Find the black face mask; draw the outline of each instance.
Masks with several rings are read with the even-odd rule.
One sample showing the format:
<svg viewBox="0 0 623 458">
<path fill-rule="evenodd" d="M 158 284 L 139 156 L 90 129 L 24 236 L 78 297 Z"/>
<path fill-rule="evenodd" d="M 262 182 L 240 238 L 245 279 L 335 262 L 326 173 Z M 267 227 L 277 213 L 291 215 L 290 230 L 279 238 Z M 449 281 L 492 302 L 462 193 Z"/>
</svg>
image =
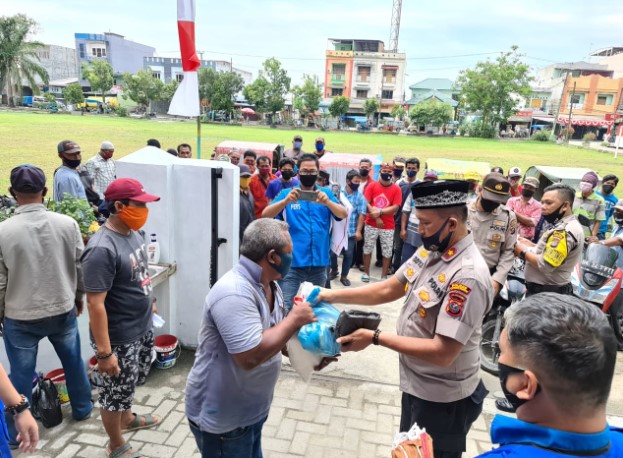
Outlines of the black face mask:
<svg viewBox="0 0 623 458">
<path fill-rule="evenodd" d="M 611 194 L 614 189 L 614 186 L 610 185 L 603 185 L 602 188 L 603 193 L 608 195 Z"/>
<path fill-rule="evenodd" d="M 469 189 L 468 187 L 469 192 L 475 192 L 477 185 L 477 183 L 473 182 L 469 182 Z"/>
<path fill-rule="evenodd" d="M 622 226 L 623 226 L 623 215 L 618 215 L 618 217 L 615 213 L 614 218 L 614 220 L 617 225 Z"/>
<path fill-rule="evenodd" d="M 380 176 L 381 180 L 386 181 L 391 181 L 392 175 L 393 174 L 387 173 L 381 173 Z"/>
<path fill-rule="evenodd" d="M 369 174 L 369 170 L 367 169 L 360 169 L 359 171 L 361 176 L 363 177 L 367 177 Z"/>
<path fill-rule="evenodd" d="M 423 245 L 426 250 L 431 251 L 445 252 L 448 247 L 452 233 L 453 232 L 449 232 L 447 236 L 442 240 L 440 240 L 440 236 L 442 232 L 446 226 L 449 220 L 446 220 L 439 230 L 434 234 L 430 236 L 426 237 L 421 237 Z"/>
<path fill-rule="evenodd" d="M 527 198 L 531 198 L 534 195 L 535 191 L 524 188 L 523 190 L 522 188 L 522 196 Z"/>
<path fill-rule="evenodd" d="M 281 172 L 282 178 L 286 179 L 284 180 L 289 180 L 294 176 L 294 172 L 291 170 L 285 170 Z"/>
<path fill-rule="evenodd" d="M 563 213 L 561 210 L 564 205 L 563 203 L 557 210 L 547 215 L 544 214 L 542 215 L 545 221 L 550 224 L 555 224 L 558 220 L 562 218 Z"/>
<path fill-rule="evenodd" d="M 306 187 L 312 187 L 316 182 L 318 177 L 318 173 L 313 175 L 300 175 L 299 178 L 301 184 Z"/>
<path fill-rule="evenodd" d="M 78 167 L 81 163 L 81 160 L 71 160 L 64 158 L 63 159 L 63 160 L 67 167 L 74 169 Z"/>
<path fill-rule="evenodd" d="M 502 363 L 498 362 L 499 376 L 500 381 L 502 390 L 506 398 L 511 405 L 516 409 L 527 402 L 527 400 L 520 399 L 514 394 L 510 393 L 507 388 L 506 385 L 509 375 L 513 374 L 517 374 L 524 373 L 525 370 L 506 365 Z M 537 394 L 540 390 L 540 386 L 537 386 Z"/>
<path fill-rule="evenodd" d="M 484 211 L 489 213 L 493 212 L 496 208 L 498 208 L 500 204 L 497 202 L 491 201 L 484 199 L 480 198 L 480 204 Z"/>
</svg>

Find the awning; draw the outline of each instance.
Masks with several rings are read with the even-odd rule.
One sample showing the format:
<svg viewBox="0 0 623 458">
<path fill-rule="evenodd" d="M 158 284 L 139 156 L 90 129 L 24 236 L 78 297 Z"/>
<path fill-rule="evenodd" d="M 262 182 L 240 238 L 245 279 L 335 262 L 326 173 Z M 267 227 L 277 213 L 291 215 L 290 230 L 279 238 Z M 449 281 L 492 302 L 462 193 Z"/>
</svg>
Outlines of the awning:
<svg viewBox="0 0 623 458">
<path fill-rule="evenodd" d="M 521 116 L 513 115 L 515 116 L 511 116 L 508 118 L 508 122 L 516 122 L 527 123 L 531 122 L 532 118 L 531 116 Z"/>
<path fill-rule="evenodd" d="M 539 121 L 552 124 L 554 123 L 554 117 L 552 116 L 536 116 L 532 119 Z"/>
<path fill-rule="evenodd" d="M 600 127 L 601 126 L 608 126 L 613 124 L 613 121 L 608 121 L 603 118 L 594 117 L 590 116 L 573 116 L 572 114 L 571 125 Z M 566 125 L 569 121 L 568 116 L 558 116 L 558 122 Z"/>
</svg>

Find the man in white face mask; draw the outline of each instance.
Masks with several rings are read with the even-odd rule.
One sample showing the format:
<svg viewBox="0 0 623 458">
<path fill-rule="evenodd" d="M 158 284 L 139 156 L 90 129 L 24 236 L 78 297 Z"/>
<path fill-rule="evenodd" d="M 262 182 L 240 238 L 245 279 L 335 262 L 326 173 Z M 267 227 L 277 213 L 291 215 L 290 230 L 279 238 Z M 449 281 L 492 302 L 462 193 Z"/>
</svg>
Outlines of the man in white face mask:
<svg viewBox="0 0 623 458">
<path fill-rule="evenodd" d="M 598 196 L 594 191 L 599 181 L 597 174 L 591 170 L 583 176 L 579 186 L 579 191 L 576 195 L 573 207 L 573 213 L 578 217 L 583 216 L 587 219 L 579 218 L 584 230 L 584 235 L 592 241 L 596 241 L 601 223 L 606 219 L 605 210 L 605 202 L 602 197 Z"/>
</svg>

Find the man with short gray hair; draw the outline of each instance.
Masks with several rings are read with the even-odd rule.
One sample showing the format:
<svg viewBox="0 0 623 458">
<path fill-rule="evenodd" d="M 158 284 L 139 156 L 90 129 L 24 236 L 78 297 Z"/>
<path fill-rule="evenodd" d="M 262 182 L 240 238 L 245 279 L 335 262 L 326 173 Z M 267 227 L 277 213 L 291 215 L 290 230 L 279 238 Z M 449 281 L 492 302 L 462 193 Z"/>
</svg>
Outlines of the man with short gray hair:
<svg viewBox="0 0 623 458">
<path fill-rule="evenodd" d="M 112 159 L 115 149 L 114 145 L 109 141 L 104 141 L 101 145 L 100 150 L 97 155 L 88 160 L 84 167 L 92 179 L 96 191 L 99 195 L 101 199 L 104 199 L 104 192 L 108 187 L 116 178 L 116 166 L 114 160 Z"/>
<path fill-rule="evenodd" d="M 553 293 L 540 293 L 512 306 L 505 313 L 506 326 L 500 337 L 499 373 L 501 385 L 507 399 L 516 409 L 517 419 L 505 416 L 496 416 L 491 427 L 492 442 L 501 446 L 481 457 L 519 457 L 544 458 L 584 456 L 599 457 L 623 457 L 623 430 L 609 427 L 606 420 L 606 405 L 610 392 L 617 354 L 617 342 L 606 317 L 597 307 L 586 303 L 575 297 Z"/>
<path fill-rule="evenodd" d="M 195 361 L 188 378 L 186 390 L 186 413 L 202 457 L 236 458 L 240 457 L 261 458 L 261 431 L 268 414 L 281 365 L 281 352 L 290 338 L 304 325 L 316 320 L 309 303 L 296 303 L 286 317 L 282 292 L 276 281 L 285 277 L 291 265 L 293 244 L 285 222 L 264 218 L 252 222 L 244 233 L 240 249 L 240 261 L 214 285 L 206 298 Z"/>
</svg>

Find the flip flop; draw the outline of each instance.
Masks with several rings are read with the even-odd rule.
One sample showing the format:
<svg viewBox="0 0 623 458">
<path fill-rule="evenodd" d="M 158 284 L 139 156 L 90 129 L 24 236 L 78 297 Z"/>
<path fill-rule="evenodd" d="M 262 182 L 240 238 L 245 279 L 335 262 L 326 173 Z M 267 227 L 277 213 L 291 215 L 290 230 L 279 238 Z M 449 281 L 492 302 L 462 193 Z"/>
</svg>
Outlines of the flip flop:
<svg viewBox="0 0 623 458">
<path fill-rule="evenodd" d="M 345 278 L 341 278 L 340 281 L 344 286 L 351 286 L 351 283 L 349 279 Z"/>
<path fill-rule="evenodd" d="M 157 418 L 150 414 L 144 415 L 140 415 L 134 414 L 134 420 L 130 422 L 127 428 L 122 430 L 122 433 L 143 429 L 151 428 L 157 426 L 162 420 Z M 144 424 L 142 420 L 142 419 L 144 419 Z"/>
<path fill-rule="evenodd" d="M 364 283 L 369 283 L 370 281 L 370 277 L 371 276 L 365 274 L 361 275 L 361 281 Z"/>
<path fill-rule="evenodd" d="M 145 457 L 138 452 L 133 451 L 128 455 L 127 453 L 131 451 L 133 446 L 127 441 L 124 445 L 114 450 L 110 450 L 107 445 L 106 450 L 106 456 L 109 458 L 143 458 Z"/>
</svg>

